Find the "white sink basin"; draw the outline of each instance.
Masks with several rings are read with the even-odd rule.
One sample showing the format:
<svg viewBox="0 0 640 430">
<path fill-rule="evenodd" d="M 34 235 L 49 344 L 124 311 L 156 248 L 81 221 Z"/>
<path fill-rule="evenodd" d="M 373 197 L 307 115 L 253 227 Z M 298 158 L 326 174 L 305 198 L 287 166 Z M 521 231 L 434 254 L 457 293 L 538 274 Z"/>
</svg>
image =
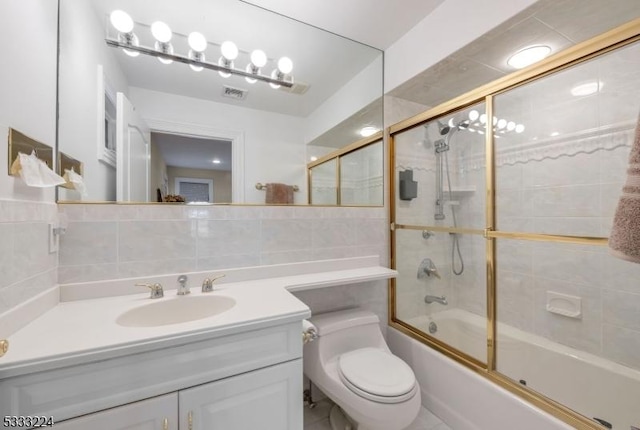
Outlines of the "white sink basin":
<svg viewBox="0 0 640 430">
<path fill-rule="evenodd" d="M 116 323 L 122 326 L 129 327 L 153 327 L 188 322 L 206 318 L 219 314 L 228 310 L 235 306 L 236 302 L 233 298 L 222 296 L 182 296 L 169 299 L 159 299 L 152 303 L 129 310 L 123 313 L 117 318 Z"/>
</svg>

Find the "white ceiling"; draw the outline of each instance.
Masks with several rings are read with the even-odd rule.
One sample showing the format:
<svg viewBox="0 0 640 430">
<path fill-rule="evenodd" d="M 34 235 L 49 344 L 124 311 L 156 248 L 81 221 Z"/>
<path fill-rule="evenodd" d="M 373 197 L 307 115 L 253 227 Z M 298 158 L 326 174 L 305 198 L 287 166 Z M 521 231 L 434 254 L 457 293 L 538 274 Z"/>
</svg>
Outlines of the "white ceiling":
<svg viewBox="0 0 640 430">
<path fill-rule="evenodd" d="M 168 167 L 176 167 L 207 170 L 225 170 L 230 171 L 232 167 L 232 145 L 230 141 L 207 139 L 177 135 L 160 133 L 152 133 L 152 142 L 156 144 L 165 162 Z M 222 163 L 216 164 L 212 163 L 214 159 L 219 159 Z"/>
<path fill-rule="evenodd" d="M 382 50 L 386 49 L 441 4 L 445 0 L 307 0 L 303 1 L 281 0 L 241 0 L 346 37 Z"/>
</svg>

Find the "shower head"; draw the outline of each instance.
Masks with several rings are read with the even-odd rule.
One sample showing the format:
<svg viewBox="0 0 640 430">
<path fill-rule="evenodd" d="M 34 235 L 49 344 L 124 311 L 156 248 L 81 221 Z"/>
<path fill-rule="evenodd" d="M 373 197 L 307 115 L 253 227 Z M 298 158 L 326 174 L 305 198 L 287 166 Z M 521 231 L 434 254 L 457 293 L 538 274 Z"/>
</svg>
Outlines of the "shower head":
<svg viewBox="0 0 640 430">
<path fill-rule="evenodd" d="M 449 125 L 446 124 L 442 124 L 438 119 L 437 123 L 440 135 L 443 136 L 447 135 L 450 132 L 451 128 Z"/>
</svg>

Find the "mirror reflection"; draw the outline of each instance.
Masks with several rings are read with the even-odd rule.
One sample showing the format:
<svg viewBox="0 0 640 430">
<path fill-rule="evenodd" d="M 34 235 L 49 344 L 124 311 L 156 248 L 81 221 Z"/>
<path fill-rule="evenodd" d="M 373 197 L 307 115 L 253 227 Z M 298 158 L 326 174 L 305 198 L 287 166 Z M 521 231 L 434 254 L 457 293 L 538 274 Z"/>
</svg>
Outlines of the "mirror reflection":
<svg viewBox="0 0 640 430">
<path fill-rule="evenodd" d="M 59 201 L 133 201 L 140 202 L 179 201 L 207 203 L 265 203 L 265 192 L 255 184 L 283 184 L 300 189 L 293 194 L 295 205 L 308 202 L 306 166 L 312 156 L 319 157 L 361 139 L 363 128 L 382 129 L 382 52 L 375 49 L 236 0 L 184 0 L 177 8 L 174 0 L 94 0 L 83 2 L 60 0 L 59 109 L 59 150 L 84 163 L 83 173 L 87 196 L 67 189 L 59 191 Z M 112 11 L 122 10 L 111 20 Z"/>
</svg>

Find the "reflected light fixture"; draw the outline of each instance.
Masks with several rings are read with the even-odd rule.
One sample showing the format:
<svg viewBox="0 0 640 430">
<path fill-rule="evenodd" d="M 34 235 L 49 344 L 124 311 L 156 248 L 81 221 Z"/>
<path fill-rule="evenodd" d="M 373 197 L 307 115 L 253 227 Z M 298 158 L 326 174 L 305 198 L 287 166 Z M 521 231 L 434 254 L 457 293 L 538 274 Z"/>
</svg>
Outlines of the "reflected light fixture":
<svg viewBox="0 0 640 430">
<path fill-rule="evenodd" d="M 507 61 L 508 65 L 516 69 L 521 69 L 537 62 L 548 56 L 552 51 L 550 47 L 546 45 L 535 45 L 522 49 L 511 56 Z"/>
<path fill-rule="evenodd" d="M 590 95 L 602 90 L 603 83 L 599 81 L 591 81 L 587 82 L 584 82 L 573 87 L 570 91 L 573 96 L 585 96 Z"/>
<path fill-rule="evenodd" d="M 110 47 L 122 48 L 125 53 L 133 57 L 143 54 L 157 57 L 163 64 L 169 64 L 175 61 L 187 64 L 196 72 L 206 69 L 217 71 L 221 76 L 226 78 L 235 75 L 243 77 L 250 83 L 254 83 L 259 80 L 269 83 L 274 90 L 283 86 L 290 89 L 294 85 L 292 73 L 293 63 L 289 57 L 281 57 L 277 62 L 268 58 L 265 52 L 259 49 L 253 50 L 249 56 L 250 60 L 245 67 L 236 67 L 233 61 L 238 58 L 240 51 L 232 41 L 225 41 L 220 45 L 221 55 L 216 63 L 206 62 L 204 51 L 208 48 L 208 43 L 204 35 L 198 32 L 193 32 L 186 36 L 177 34 L 177 36 L 186 37 L 189 48 L 187 56 L 174 53 L 174 48 L 171 42 L 174 36 L 169 26 L 161 21 L 157 21 L 150 25 L 152 35 L 155 40 L 153 47 L 140 45 L 139 38 L 134 32 L 135 22 L 127 13 L 121 10 L 114 10 L 110 15 L 110 22 L 117 31 L 117 38 L 107 36 L 106 42 Z M 262 73 L 262 69 L 272 60 L 276 65 L 270 73 Z"/>
<path fill-rule="evenodd" d="M 362 128 L 359 133 L 362 137 L 367 137 L 371 136 L 379 131 L 376 127 L 370 126 L 366 126 Z"/>
<path fill-rule="evenodd" d="M 311 162 L 316 161 L 317 161 L 318 157 L 314 156 L 311 156 L 310 159 Z"/>
<path fill-rule="evenodd" d="M 217 158 L 216 158 L 212 160 L 212 163 L 215 164 L 221 164 L 221 160 Z"/>
</svg>

